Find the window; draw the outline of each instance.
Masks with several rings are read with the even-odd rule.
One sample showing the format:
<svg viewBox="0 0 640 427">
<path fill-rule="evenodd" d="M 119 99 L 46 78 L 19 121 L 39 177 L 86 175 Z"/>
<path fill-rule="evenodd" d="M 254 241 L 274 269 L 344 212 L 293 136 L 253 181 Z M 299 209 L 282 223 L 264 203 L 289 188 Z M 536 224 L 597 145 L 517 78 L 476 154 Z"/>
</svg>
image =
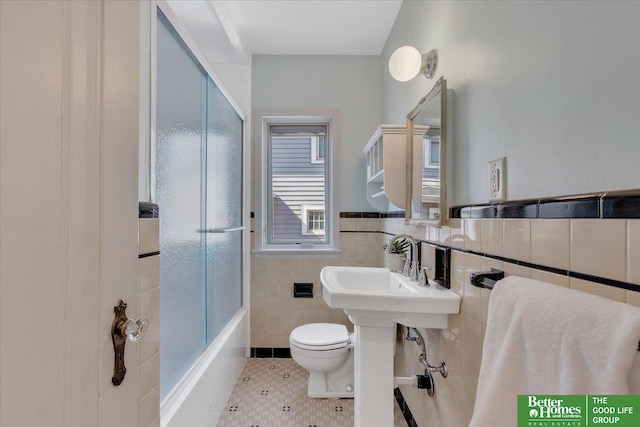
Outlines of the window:
<svg viewBox="0 0 640 427">
<path fill-rule="evenodd" d="M 327 253 L 337 251 L 338 233 L 333 227 L 335 215 L 332 189 L 334 161 L 332 156 L 334 115 L 311 116 L 269 115 L 256 114 L 256 142 L 259 146 L 256 162 L 257 189 L 260 193 L 256 199 L 256 220 L 255 249 L 258 253 L 278 255 L 282 253 L 297 254 Z"/>
<path fill-rule="evenodd" d="M 309 235 L 324 236 L 325 232 L 325 214 L 323 206 L 314 206 L 302 205 L 302 217 L 303 219 L 301 231 L 302 235 Z"/>
<path fill-rule="evenodd" d="M 439 136 L 433 136 L 431 137 L 425 136 L 424 141 L 424 168 L 440 168 L 440 140 Z"/>
<path fill-rule="evenodd" d="M 322 136 L 311 137 L 311 164 L 317 164 L 324 163 L 324 156 L 325 158 L 324 152 L 325 138 L 326 137 Z"/>
</svg>

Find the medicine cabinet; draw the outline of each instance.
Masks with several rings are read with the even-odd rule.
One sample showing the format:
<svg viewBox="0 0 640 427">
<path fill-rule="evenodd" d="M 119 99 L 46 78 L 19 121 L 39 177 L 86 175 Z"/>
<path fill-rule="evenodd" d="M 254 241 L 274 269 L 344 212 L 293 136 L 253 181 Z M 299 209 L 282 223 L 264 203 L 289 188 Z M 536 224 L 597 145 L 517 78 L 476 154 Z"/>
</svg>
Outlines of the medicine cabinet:
<svg viewBox="0 0 640 427">
<path fill-rule="evenodd" d="M 451 148 L 449 144 L 447 121 L 447 108 L 452 106 L 447 101 L 448 96 L 446 79 L 441 78 L 429 93 L 419 101 L 417 105 L 407 116 L 407 132 L 413 135 L 408 149 L 407 158 L 408 170 L 406 188 L 406 206 L 405 223 L 439 226 L 446 222 L 447 212 L 446 204 L 447 186 L 447 165 L 451 163 Z"/>
</svg>

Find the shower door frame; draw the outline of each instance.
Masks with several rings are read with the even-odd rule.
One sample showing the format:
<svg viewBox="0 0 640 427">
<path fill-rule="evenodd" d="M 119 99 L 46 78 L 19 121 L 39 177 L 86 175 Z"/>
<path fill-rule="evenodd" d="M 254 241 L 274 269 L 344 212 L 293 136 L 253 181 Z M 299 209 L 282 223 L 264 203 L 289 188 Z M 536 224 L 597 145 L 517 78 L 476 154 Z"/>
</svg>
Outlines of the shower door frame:
<svg viewBox="0 0 640 427">
<path fill-rule="evenodd" d="M 244 320 L 247 326 L 244 341 L 244 357 L 250 357 L 250 230 L 251 180 L 250 121 L 226 88 L 192 37 L 165 0 L 152 0 L 150 34 L 151 45 L 150 60 L 150 130 L 148 151 L 149 156 L 148 169 L 150 202 L 156 202 L 156 146 L 157 58 L 157 11 L 161 12 L 173 27 L 196 61 L 222 93 L 243 122 L 242 131 L 242 226 L 246 227 L 242 231 L 242 299 L 240 309 L 204 352 L 187 373 L 161 403 L 161 422 L 171 419 L 179 406 L 193 388 L 215 357 L 219 349 L 217 345 L 220 340 L 224 341 L 234 332 L 230 326 L 234 327 Z M 158 207 L 162 216 L 162 206 Z"/>
</svg>

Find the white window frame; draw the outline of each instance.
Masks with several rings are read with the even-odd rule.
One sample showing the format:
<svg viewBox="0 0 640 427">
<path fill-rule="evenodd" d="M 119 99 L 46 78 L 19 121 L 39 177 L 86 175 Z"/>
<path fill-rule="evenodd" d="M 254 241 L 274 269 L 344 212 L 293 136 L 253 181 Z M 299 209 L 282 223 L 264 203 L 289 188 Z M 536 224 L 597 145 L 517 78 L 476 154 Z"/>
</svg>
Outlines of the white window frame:
<svg viewBox="0 0 640 427">
<path fill-rule="evenodd" d="M 431 162 L 432 156 L 432 151 L 434 147 L 434 143 L 437 143 L 437 149 L 440 150 L 440 138 L 441 137 L 437 136 L 424 137 L 424 142 L 428 142 L 428 144 L 422 144 L 424 145 L 428 145 L 428 149 L 424 149 L 424 168 L 430 168 L 434 169 L 436 168 L 440 169 L 440 163 L 435 163 Z"/>
<path fill-rule="evenodd" d="M 324 164 L 324 158 L 320 158 L 319 155 L 319 137 L 315 136 L 311 138 L 311 161 L 310 159 L 311 164 Z M 326 145 L 326 135 L 325 137 L 325 147 Z M 325 156 L 326 158 L 326 154 L 325 152 Z"/>
<path fill-rule="evenodd" d="M 255 177 L 255 228 L 254 237 L 255 241 L 253 253 L 262 257 L 305 257 L 337 255 L 341 252 L 339 248 L 339 209 L 334 191 L 337 174 L 337 157 L 334 153 L 338 131 L 338 112 L 334 110 L 310 111 L 254 111 Z M 270 195 L 268 191 L 269 185 L 269 162 L 268 148 L 269 126 L 276 124 L 307 124 L 311 125 L 328 124 L 328 130 L 325 141 L 325 242 L 321 243 L 306 242 L 294 244 L 288 243 L 268 243 L 268 236 L 267 223 Z"/>
<path fill-rule="evenodd" d="M 325 207 L 321 205 L 317 205 L 303 204 L 301 207 L 301 220 L 301 234 L 309 236 L 313 235 L 317 236 L 321 236 L 325 235 L 325 229 L 321 230 L 309 230 L 309 212 L 322 212 L 325 216 L 324 220 L 326 225 L 326 216 Z"/>
</svg>

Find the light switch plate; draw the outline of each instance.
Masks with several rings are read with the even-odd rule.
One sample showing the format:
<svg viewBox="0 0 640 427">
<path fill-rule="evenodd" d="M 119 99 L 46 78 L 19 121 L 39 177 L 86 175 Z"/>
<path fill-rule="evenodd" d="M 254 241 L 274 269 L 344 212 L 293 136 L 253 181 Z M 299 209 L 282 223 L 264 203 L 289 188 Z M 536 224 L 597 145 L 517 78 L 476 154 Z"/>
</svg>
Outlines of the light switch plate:
<svg viewBox="0 0 640 427">
<path fill-rule="evenodd" d="M 489 172 L 489 201 L 502 201 L 506 199 L 506 158 L 504 157 L 489 162 L 488 166 Z"/>
</svg>

